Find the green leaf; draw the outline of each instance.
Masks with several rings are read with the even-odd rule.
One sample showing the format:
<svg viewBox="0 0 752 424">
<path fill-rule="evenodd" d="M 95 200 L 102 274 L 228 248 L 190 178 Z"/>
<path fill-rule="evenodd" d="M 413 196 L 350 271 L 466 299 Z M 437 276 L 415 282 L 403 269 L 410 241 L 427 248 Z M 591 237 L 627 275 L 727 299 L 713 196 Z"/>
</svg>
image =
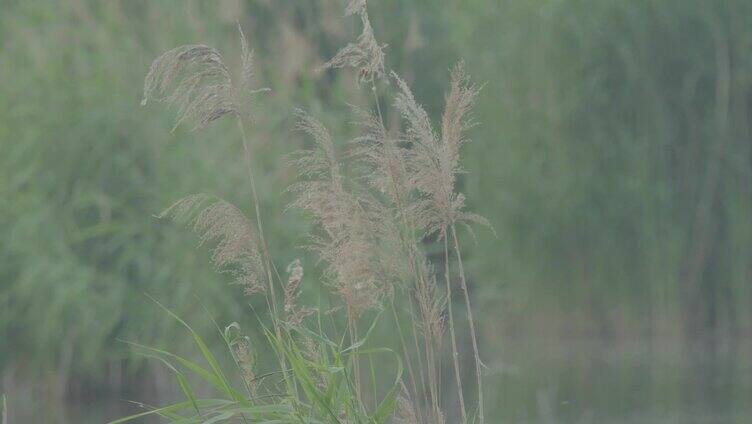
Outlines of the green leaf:
<svg viewBox="0 0 752 424">
<path fill-rule="evenodd" d="M 379 312 L 374 319 L 366 333 L 364 337 L 354 343 L 340 352 L 344 353 L 357 349 L 360 347 L 365 344 L 365 343 L 374 329 L 381 315 L 381 312 Z"/>
<path fill-rule="evenodd" d="M 399 354 L 388 348 L 376 348 L 360 351 L 359 354 L 366 355 L 384 353 L 393 354 L 396 360 L 397 366 L 394 383 L 382 401 L 377 408 L 372 418 L 374 422 L 379 424 L 386 423 L 393 413 L 395 408 L 396 398 L 403 372 L 403 365 Z"/>
<path fill-rule="evenodd" d="M 136 419 L 151 415 L 161 415 L 165 413 L 172 413 L 180 411 L 186 409 L 192 408 L 192 403 L 189 401 L 185 401 L 163 407 L 121 418 L 117 420 L 111 421 L 107 424 L 117 424 L 127 422 Z"/>
<path fill-rule="evenodd" d="M 196 332 L 183 320 L 168 308 L 152 297 L 147 294 L 148 297 L 186 328 L 191 334 L 196 344 L 199 348 L 204 358 L 210 366 L 211 369 L 223 392 L 237 401 L 245 401 L 244 397 L 238 392 L 232 388 L 224 375 L 218 362 L 210 350 L 201 336 Z"/>
</svg>

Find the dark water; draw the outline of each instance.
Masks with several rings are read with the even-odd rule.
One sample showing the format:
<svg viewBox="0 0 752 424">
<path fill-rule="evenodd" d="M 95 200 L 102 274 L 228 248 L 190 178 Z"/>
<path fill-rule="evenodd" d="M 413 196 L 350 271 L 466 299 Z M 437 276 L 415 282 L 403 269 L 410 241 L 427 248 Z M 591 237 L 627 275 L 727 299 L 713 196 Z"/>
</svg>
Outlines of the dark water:
<svg viewBox="0 0 752 424">
<path fill-rule="evenodd" d="M 491 368 L 495 375 L 487 379 L 492 387 L 488 411 L 496 422 L 533 423 L 752 423 L 752 351 L 748 345 L 728 344 L 710 349 L 688 349 L 681 343 L 634 340 L 610 342 L 599 340 L 532 341 L 528 340 L 508 340 L 503 362 Z"/>
<path fill-rule="evenodd" d="M 747 342 L 691 352 L 680 343 L 619 340 L 615 342 L 587 340 L 524 340 L 505 339 L 503 360 L 488 360 L 488 374 L 485 378 L 487 413 L 489 423 L 705 423 L 752 423 L 752 350 Z M 125 402 L 113 396 L 91 398 L 85 401 L 69 401 L 63 406 L 38 405 L 31 397 L 9 395 L 10 423 L 45 423 L 80 424 L 101 423 L 136 410 Z"/>
</svg>

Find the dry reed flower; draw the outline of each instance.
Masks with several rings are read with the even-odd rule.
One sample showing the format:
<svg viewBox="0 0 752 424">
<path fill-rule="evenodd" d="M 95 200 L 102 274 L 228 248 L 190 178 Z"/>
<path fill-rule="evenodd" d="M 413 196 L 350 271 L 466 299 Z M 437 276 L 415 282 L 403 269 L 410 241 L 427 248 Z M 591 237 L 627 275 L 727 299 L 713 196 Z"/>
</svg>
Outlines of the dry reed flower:
<svg viewBox="0 0 752 424">
<path fill-rule="evenodd" d="M 395 414 L 393 420 L 393 424 L 420 424 L 414 403 L 410 396 L 409 392 L 406 386 L 402 384 L 400 393 L 397 397 L 397 402 Z"/>
<path fill-rule="evenodd" d="M 201 244 L 212 242 L 217 243 L 212 251 L 212 260 L 218 270 L 232 275 L 236 283 L 242 285 L 246 294 L 249 295 L 266 290 L 262 282 L 265 274 L 262 258 L 259 248 L 255 230 L 250 222 L 238 208 L 223 200 L 204 194 L 195 194 L 179 200 L 159 215 L 159 218 L 171 217 L 174 221 L 190 225 L 194 232 L 198 234 Z"/>
<path fill-rule="evenodd" d="M 354 148 L 352 152 L 351 161 L 355 167 L 359 179 L 365 181 L 366 185 L 377 193 L 366 198 L 379 224 L 374 228 L 381 250 L 381 261 L 383 274 L 395 282 L 408 283 L 415 279 L 415 269 L 412 258 L 419 254 L 416 244 L 416 240 L 412 239 L 411 218 L 406 215 L 415 199 L 407 162 L 408 150 L 404 145 L 401 134 L 390 134 L 386 129 L 380 115 L 352 106 L 353 113 L 358 119 L 356 123 L 362 132 L 353 140 Z"/>
<path fill-rule="evenodd" d="M 234 80 L 219 51 L 215 48 L 204 45 L 184 45 L 165 52 L 154 60 L 144 81 L 144 92 L 141 104 L 144 105 L 150 100 L 164 101 L 177 108 L 177 119 L 173 130 L 183 122 L 193 122 L 192 130 L 200 130 L 210 123 L 226 115 L 248 116 L 247 110 L 253 94 L 267 89 L 254 90 L 252 86 L 253 72 L 253 56 L 240 26 L 238 25 L 241 43 L 241 69 L 239 81 Z"/>
<path fill-rule="evenodd" d="M 252 92 L 253 79 L 254 75 L 253 57 L 253 53 L 250 49 L 247 39 L 244 34 L 239 24 L 238 28 L 241 44 L 241 87 L 245 89 L 248 92 Z"/>
<path fill-rule="evenodd" d="M 211 122 L 227 114 L 238 113 L 239 109 L 233 94 L 233 88 L 229 71 L 225 65 L 218 50 L 204 45 L 185 45 L 165 52 L 154 61 L 145 80 L 143 106 L 152 98 L 161 101 L 165 101 L 177 108 L 177 119 L 175 127 L 185 121 L 193 122 L 193 130 L 201 129 Z M 180 81 L 173 87 L 174 82 L 181 77 Z M 174 88 L 170 94 L 166 94 L 170 88 Z"/>
<path fill-rule="evenodd" d="M 367 0 L 350 0 L 347 5 L 345 11 L 345 16 L 353 16 L 351 15 L 366 13 L 367 4 Z"/>
<path fill-rule="evenodd" d="M 312 238 L 312 247 L 327 264 L 326 276 L 348 307 L 356 316 L 366 310 L 378 307 L 382 298 L 389 290 L 387 283 L 379 272 L 381 268 L 377 251 L 378 242 L 375 238 L 379 221 L 372 207 L 375 203 L 362 193 L 354 193 L 345 187 L 343 173 L 335 151 L 334 144 L 328 131 L 321 123 L 303 111 L 298 111 L 298 129 L 312 137 L 316 145 L 314 149 L 298 152 L 292 164 L 299 174 L 301 180 L 289 187 L 296 197 L 290 206 L 309 211 L 313 215 L 314 221 L 322 230 L 322 236 Z"/>
<path fill-rule="evenodd" d="M 428 338 L 436 343 L 436 348 L 440 344 L 444 331 L 445 320 L 444 315 L 445 309 L 447 305 L 446 301 L 446 297 L 440 295 L 437 289 L 438 285 L 436 281 L 435 273 L 428 261 L 423 258 L 418 258 L 418 266 L 422 269 L 419 271 L 424 277 L 424 281 L 419 283 L 418 287 L 416 287 L 416 295 L 418 306 L 420 310 L 422 318 L 422 331 L 427 334 Z"/>
<path fill-rule="evenodd" d="M 232 351 L 232 355 L 240 369 L 243 381 L 252 396 L 256 395 L 257 384 L 256 377 L 254 370 L 255 364 L 255 359 L 250 348 L 250 338 L 241 334 L 240 326 L 236 321 L 225 327 L 224 336 Z"/>
<path fill-rule="evenodd" d="M 350 67 L 356 69 L 359 73 L 359 82 L 372 82 L 376 78 L 381 78 L 385 76 L 384 55 L 383 51 L 387 45 L 380 45 L 376 39 L 368 16 L 367 9 L 366 0 L 353 0 L 348 3 L 345 13 L 347 17 L 356 14 L 361 18 L 362 30 L 355 43 L 349 43 L 337 52 L 335 56 L 322 66 L 322 69 Z"/>
<path fill-rule="evenodd" d="M 441 134 L 436 133 L 425 111 L 415 99 L 408 85 L 393 72 L 398 89 L 394 105 L 406 122 L 406 137 L 410 145 L 407 161 L 412 186 L 419 194 L 417 200 L 409 206 L 410 215 L 426 234 L 438 233 L 444 241 L 445 274 L 448 318 L 455 376 L 463 424 L 468 422 L 464 399 L 452 307 L 452 292 L 449 269 L 448 234 L 451 229 L 458 261 L 461 286 L 465 300 L 471 333 L 477 380 L 479 421 L 484 422 L 481 367 L 471 306 L 456 235 L 455 224 L 462 224 L 467 226 L 471 223 L 489 224 L 485 218 L 465 210 L 465 196 L 455 190 L 457 175 L 464 172 L 460 165 L 460 148 L 467 140 L 463 133 L 474 124 L 467 118 L 480 88 L 471 83 L 461 62 L 452 70 L 450 90 L 445 97 L 445 106 L 441 122 Z M 416 294 L 427 327 L 431 320 L 424 315 L 432 312 L 421 298 L 426 296 L 426 288 L 417 287 Z"/>
<path fill-rule="evenodd" d="M 255 374 L 253 370 L 254 360 L 250 350 L 250 340 L 246 335 L 236 342 L 234 346 L 239 367 L 240 366 L 243 379 L 251 392 L 252 396 L 255 396 L 256 388 Z"/>
<path fill-rule="evenodd" d="M 300 259 L 296 259 L 288 265 L 286 270 L 288 274 L 288 279 L 287 283 L 284 287 L 284 309 L 288 323 L 299 326 L 305 318 L 315 312 L 313 309 L 299 306 L 297 301 L 300 293 L 300 287 L 304 272 Z"/>
<path fill-rule="evenodd" d="M 426 112 L 415 99 L 408 85 L 393 72 L 399 90 L 395 98 L 395 106 L 407 123 L 406 135 L 411 147 L 408 162 L 411 180 L 409 184 L 421 194 L 420 199 L 411 206 L 413 215 L 428 235 L 438 232 L 445 236 L 444 231 L 451 225 L 457 223 L 475 223 L 490 225 L 486 219 L 476 214 L 465 211 L 465 198 L 463 194 L 456 192 L 455 184 L 457 175 L 464 172 L 459 162 L 460 147 L 467 142 L 463 132 L 473 124 L 467 118 L 479 88 L 470 83 L 463 66 L 460 62 L 451 73 L 451 88 L 445 99 L 445 109 L 442 117 L 441 136 L 436 134 Z"/>
<path fill-rule="evenodd" d="M 363 166 L 363 176 L 368 184 L 387 197 L 390 202 L 399 209 L 407 204 L 412 188 L 406 160 L 409 151 L 401 145 L 400 137 L 390 135 L 380 117 L 353 105 L 352 109 L 358 120 L 356 124 L 361 128 L 361 134 L 353 140 L 355 147 L 353 154 L 355 161 Z"/>
</svg>

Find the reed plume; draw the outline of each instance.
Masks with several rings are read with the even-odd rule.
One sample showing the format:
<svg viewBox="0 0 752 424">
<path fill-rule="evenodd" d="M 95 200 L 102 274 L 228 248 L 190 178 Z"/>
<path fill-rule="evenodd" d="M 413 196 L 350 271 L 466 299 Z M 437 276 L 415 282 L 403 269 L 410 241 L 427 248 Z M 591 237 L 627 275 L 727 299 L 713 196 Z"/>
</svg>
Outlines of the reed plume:
<svg viewBox="0 0 752 424">
<path fill-rule="evenodd" d="M 385 196 L 395 207 L 400 214 L 402 207 L 408 203 L 412 189 L 406 158 L 409 152 L 401 143 L 401 135 L 391 135 L 387 130 L 381 117 L 373 113 L 357 107 L 351 107 L 357 119 L 356 123 L 360 129 L 360 135 L 353 140 L 355 148 L 352 154 L 354 161 L 361 166 L 362 172 L 361 178 L 377 191 Z"/>
<path fill-rule="evenodd" d="M 403 383 L 401 392 L 397 399 L 397 406 L 395 415 L 393 420 L 394 424 L 421 424 L 415 409 L 415 402 L 411 400 L 409 392 Z"/>
<path fill-rule="evenodd" d="M 359 74 L 359 82 L 372 82 L 376 79 L 385 77 L 384 52 L 386 45 L 379 44 L 375 37 L 370 21 L 367 10 L 366 0 L 351 0 L 348 4 L 345 11 L 346 16 L 358 15 L 361 19 L 362 31 L 354 43 L 349 43 L 337 52 L 334 57 L 323 65 L 322 69 L 348 67 L 356 69 Z"/>
<path fill-rule="evenodd" d="M 299 259 L 296 259 L 287 266 L 286 270 L 288 274 L 288 279 L 283 291 L 284 297 L 284 310 L 286 319 L 288 323 L 297 326 L 301 325 L 304 319 L 311 314 L 316 313 L 314 309 L 299 305 L 298 298 L 300 294 L 300 289 L 304 273 L 303 267 Z"/>
<path fill-rule="evenodd" d="M 243 382 L 251 397 L 256 397 L 258 382 L 255 372 L 255 357 L 251 349 L 251 342 L 249 337 L 242 334 L 240 326 L 237 322 L 233 322 L 225 327 L 223 335 L 226 342 L 231 351 L 232 356 L 237 366 L 240 371 Z"/>
<path fill-rule="evenodd" d="M 464 172 L 460 164 L 460 148 L 467 140 L 463 133 L 473 125 L 468 116 L 479 89 L 469 81 L 462 62 L 452 70 L 450 89 L 445 99 L 445 107 L 441 123 L 441 135 L 436 133 L 425 110 L 415 99 L 408 85 L 397 74 L 392 74 L 399 88 L 393 104 L 406 122 L 406 133 L 411 149 L 407 160 L 411 178 L 411 185 L 420 193 L 420 197 L 411 207 L 411 213 L 426 234 L 438 233 L 444 241 L 445 263 L 445 275 L 450 332 L 454 362 L 454 369 L 458 387 L 460 404 L 463 422 L 467 421 L 459 367 L 451 295 L 449 263 L 448 233 L 451 229 L 460 268 L 460 280 L 465 300 L 473 344 L 479 402 L 479 421 L 484 422 L 481 363 L 478 350 L 471 305 L 456 237 L 455 225 L 474 223 L 489 225 L 488 221 L 479 215 L 465 210 L 465 196 L 456 190 L 457 175 Z"/>
<path fill-rule="evenodd" d="M 351 16 L 357 14 L 367 13 L 367 0 L 350 0 L 346 6 L 345 11 L 345 16 Z"/>
<path fill-rule="evenodd" d="M 298 111 L 298 129 L 307 134 L 314 140 L 315 148 L 296 153 L 292 164 L 300 176 L 300 180 L 289 188 L 296 197 L 290 206 L 308 210 L 323 234 L 312 237 L 311 247 L 327 264 L 326 275 L 330 283 L 342 298 L 350 311 L 356 316 L 367 310 L 378 307 L 382 298 L 390 290 L 379 271 L 380 267 L 376 250 L 377 243 L 374 236 L 377 231 L 379 219 L 373 212 L 369 200 L 349 190 L 345 185 L 345 178 L 329 132 L 322 123 L 303 111 Z"/>
<path fill-rule="evenodd" d="M 204 194 L 196 194 L 180 199 L 160 214 L 159 218 L 171 218 L 177 222 L 190 226 L 199 237 L 200 244 L 215 243 L 212 253 L 212 260 L 215 266 L 219 271 L 228 273 L 233 276 L 235 283 L 242 285 L 246 294 L 253 294 L 266 290 L 263 282 L 265 271 L 261 254 L 259 250 L 256 232 L 251 223 L 237 207 L 223 200 Z"/>
<path fill-rule="evenodd" d="M 393 72 L 393 76 L 399 90 L 395 98 L 394 105 L 407 123 L 407 135 L 411 147 L 408 159 L 412 186 L 421 193 L 421 199 L 414 205 L 413 212 L 415 217 L 427 234 L 445 231 L 450 226 L 457 223 L 477 223 L 489 226 L 488 221 L 479 215 L 465 210 L 465 196 L 457 192 L 455 186 L 457 175 L 464 172 L 459 160 L 460 147 L 468 140 L 464 137 L 464 131 L 473 125 L 467 118 L 479 88 L 471 83 L 464 70 L 464 65 L 460 62 L 451 73 L 451 88 L 446 97 L 445 108 L 442 118 L 441 135 L 436 134 L 425 110 L 415 99 L 408 85 Z"/>
<path fill-rule="evenodd" d="M 203 45 L 184 45 L 164 53 L 154 61 L 145 81 L 142 105 L 151 99 L 164 101 L 177 108 L 177 118 L 175 128 L 185 121 L 193 122 L 192 130 L 200 129 L 227 114 L 238 113 L 239 107 L 235 99 L 229 71 L 225 65 L 220 54 L 216 49 Z M 173 92 L 166 94 L 171 87 Z"/>
<path fill-rule="evenodd" d="M 179 46 L 164 53 L 154 60 L 145 79 L 142 105 L 146 105 L 149 100 L 162 101 L 177 109 L 177 118 L 173 129 L 185 122 L 190 122 L 194 131 L 204 128 L 210 123 L 226 115 L 248 116 L 248 106 L 254 94 L 267 89 L 254 90 L 252 85 L 253 73 L 253 56 L 242 30 L 238 24 L 241 43 L 241 69 L 239 77 L 234 79 L 220 52 L 215 48 L 200 44 Z"/>
<path fill-rule="evenodd" d="M 265 241 L 258 197 L 251 165 L 251 149 L 246 134 L 245 125 L 251 119 L 250 108 L 254 95 L 269 90 L 265 88 L 253 89 L 254 68 L 253 63 L 253 55 L 240 25 L 237 25 L 241 46 L 241 68 L 238 76 L 234 77 L 225 63 L 220 52 L 215 48 L 203 45 L 184 45 L 165 52 L 154 60 L 145 79 L 142 106 L 152 99 L 166 102 L 177 109 L 177 117 L 174 129 L 184 122 L 191 122 L 193 131 L 204 128 L 210 123 L 227 115 L 234 116 L 237 120 L 241 136 L 247 170 L 250 182 L 251 198 L 255 212 L 258 243 L 248 248 L 257 252 L 261 249 L 261 268 L 265 273 L 271 299 L 267 299 L 272 313 L 276 315 L 276 303 L 270 255 Z M 250 281 L 246 284 L 246 292 L 253 293 L 260 291 L 258 268 L 253 267 L 255 281 Z M 185 198 L 174 206 L 180 206 L 182 201 L 188 201 L 192 198 Z M 275 330 L 278 323 L 274 320 Z M 188 202 L 181 206 L 188 206 Z"/>
<path fill-rule="evenodd" d="M 385 128 L 380 116 L 357 107 L 352 107 L 353 112 L 358 119 L 356 123 L 360 129 L 360 134 L 352 140 L 349 158 L 353 166 L 354 178 L 364 183 L 365 191 L 361 196 L 378 225 L 373 225 L 374 238 L 377 242 L 379 249 L 379 260 L 382 276 L 392 284 L 406 287 L 414 277 L 414 271 L 409 261 L 404 260 L 411 256 L 405 232 L 409 231 L 403 213 L 405 207 L 410 201 L 410 189 L 405 160 L 405 150 L 399 143 L 399 138 L 389 134 Z"/>
</svg>

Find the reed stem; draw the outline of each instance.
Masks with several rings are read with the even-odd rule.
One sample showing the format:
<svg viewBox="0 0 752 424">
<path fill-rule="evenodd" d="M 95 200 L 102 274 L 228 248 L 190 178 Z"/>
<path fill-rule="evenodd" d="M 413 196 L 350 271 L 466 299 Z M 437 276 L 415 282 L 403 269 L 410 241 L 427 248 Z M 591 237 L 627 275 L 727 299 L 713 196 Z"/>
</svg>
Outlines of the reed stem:
<svg viewBox="0 0 752 424">
<path fill-rule="evenodd" d="M 461 286 L 464 294 L 469 324 L 471 331 L 471 337 L 475 363 L 475 367 L 478 390 L 478 403 L 479 423 L 484 424 L 484 406 L 483 399 L 482 376 L 481 367 L 482 363 L 480 359 L 473 314 L 467 286 L 460 249 L 454 224 L 451 229 L 454 244 L 454 248 L 458 261 Z"/>
<path fill-rule="evenodd" d="M 452 307 L 451 284 L 449 268 L 449 253 L 446 228 L 443 229 L 442 234 L 444 245 L 444 249 L 445 275 L 447 295 L 447 308 L 449 320 L 451 344 L 452 348 L 452 359 L 457 386 L 461 415 L 462 419 L 462 423 L 467 423 L 467 416 L 461 379 L 458 350 L 456 341 L 455 330 Z"/>
</svg>

